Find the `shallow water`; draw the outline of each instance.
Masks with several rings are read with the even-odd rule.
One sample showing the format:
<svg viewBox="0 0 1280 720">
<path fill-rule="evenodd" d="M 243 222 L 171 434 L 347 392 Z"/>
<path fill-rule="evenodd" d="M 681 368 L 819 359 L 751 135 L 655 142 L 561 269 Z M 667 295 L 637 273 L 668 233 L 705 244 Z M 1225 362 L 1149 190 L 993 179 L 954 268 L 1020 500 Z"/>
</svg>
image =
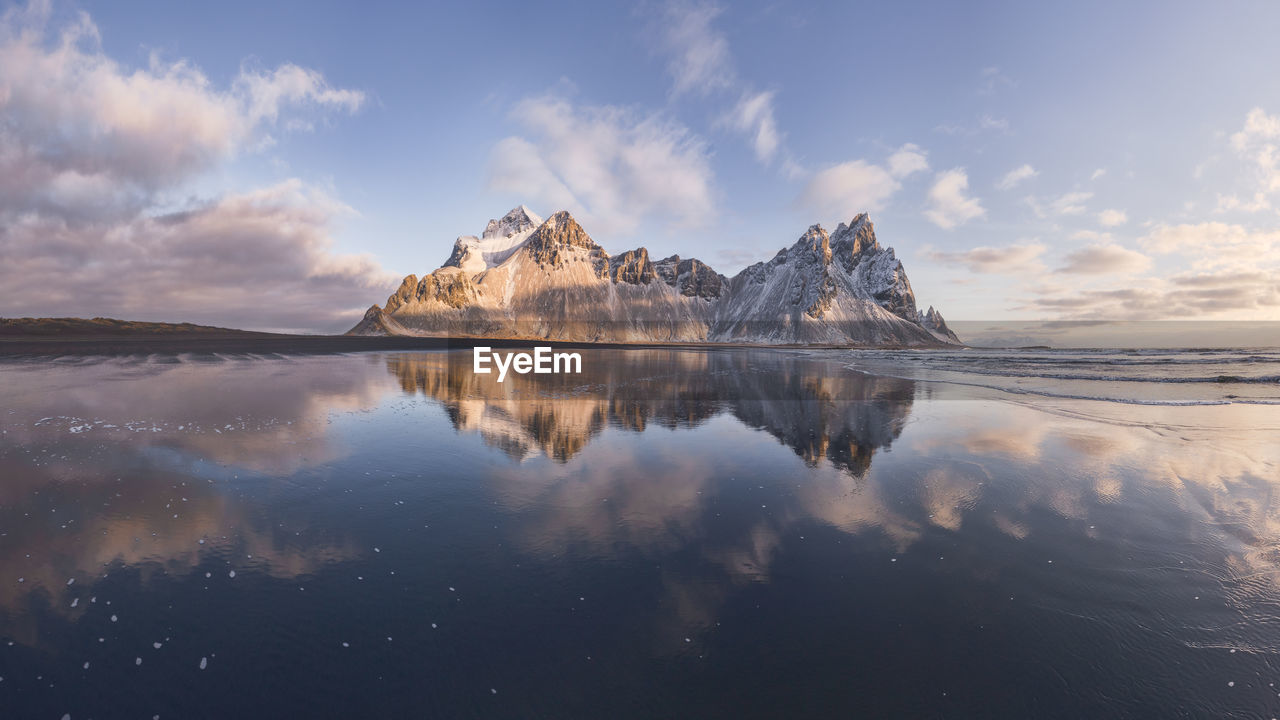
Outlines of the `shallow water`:
<svg viewBox="0 0 1280 720">
<path fill-rule="evenodd" d="M 1280 712 L 1279 472 L 1280 408 L 1256 404 L 1169 405 L 1083 400 L 983 387 L 992 376 L 918 367 L 918 354 L 765 351 L 585 350 L 581 376 L 475 376 L 469 352 L 300 356 L 166 356 L 9 362 L 0 367 L 0 715 L 4 717 L 669 717 L 904 717 L 1270 717 Z M 1190 383 L 1146 383 L 1143 399 L 1183 400 Z"/>
</svg>

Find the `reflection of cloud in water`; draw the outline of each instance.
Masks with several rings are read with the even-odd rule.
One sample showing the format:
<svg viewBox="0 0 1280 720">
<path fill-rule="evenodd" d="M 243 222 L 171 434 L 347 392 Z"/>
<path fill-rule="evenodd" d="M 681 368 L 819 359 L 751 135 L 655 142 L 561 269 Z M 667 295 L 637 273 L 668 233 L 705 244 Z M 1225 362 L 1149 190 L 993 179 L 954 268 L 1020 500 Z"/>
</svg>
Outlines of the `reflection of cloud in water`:
<svg viewBox="0 0 1280 720">
<path fill-rule="evenodd" d="M 7 363 L 0 367 L 7 383 L 0 395 L 9 414 L 0 417 L 9 443 L 28 444 L 62 433 L 109 442 L 125 442 L 135 449 L 154 448 L 176 450 L 205 460 L 275 475 L 284 475 L 338 458 L 342 451 L 325 432 L 330 413 L 374 408 L 390 387 L 373 357 L 186 357 L 178 358 L 107 358 L 71 363 Z"/>
<path fill-rule="evenodd" d="M 6 539 L 0 546 L 0 617 L 9 616 L 4 632 L 26 643 L 36 642 L 36 627 L 20 619 L 29 602 L 46 602 L 59 615 L 76 618 L 89 610 L 95 582 L 121 565 L 138 569 L 144 582 L 158 573 L 180 575 L 210 560 L 233 560 L 233 566 L 283 578 L 310 573 L 326 563 L 354 555 L 347 542 L 286 516 L 266 518 L 255 515 L 252 506 L 223 488 L 239 472 L 284 475 L 340 456 L 326 432 L 330 412 L 373 407 L 387 390 L 386 374 L 363 358 L 241 359 L 208 362 L 154 362 L 112 358 L 66 366 L 54 363 L 2 365 L 4 412 L 0 417 L 0 520 Z"/>
<path fill-rule="evenodd" d="M 605 351 L 587 357 L 588 373 L 581 377 L 512 376 L 503 384 L 470 373 L 469 357 L 392 356 L 387 365 L 405 390 L 440 401 L 459 432 L 473 432 L 523 462 L 497 471 L 492 490 L 516 517 L 525 549 L 550 558 L 568 552 L 606 556 L 624 546 L 658 557 L 691 543 L 699 546 L 704 565 L 696 577 L 663 565 L 674 627 L 711 623 L 733 586 L 769 580 L 777 553 L 789 534 L 815 520 L 855 536 L 876 531 L 902 553 L 930 533 L 982 533 L 985 527 L 1011 542 L 1026 542 L 1046 531 L 1045 512 L 1071 523 L 1083 537 L 1099 537 L 1089 525 L 1109 505 L 1166 514 L 1170 503 L 1190 517 L 1202 516 L 1216 535 L 1194 539 L 1225 550 L 1224 578 L 1261 575 L 1273 596 L 1280 537 L 1273 494 L 1278 460 L 1264 423 L 1251 408 L 1117 406 L 1083 401 L 1013 401 L 991 393 L 946 390 L 908 427 L 917 393 L 914 383 L 850 373 L 818 354 L 732 352 Z M 810 469 L 795 468 L 796 488 L 767 513 L 726 526 L 717 515 L 732 480 L 722 463 L 738 448 L 751 446 L 757 429 L 791 449 Z M 675 438 L 625 440 L 606 431 L 641 430 L 651 425 L 691 429 L 702 443 L 724 443 L 727 448 L 679 447 Z M 998 555 L 974 561 L 994 567 L 1003 562 Z M 742 424 L 729 427 L 716 420 L 727 416 Z M 892 446 L 900 451 L 882 458 L 877 452 Z"/>
<path fill-rule="evenodd" d="M 685 628 L 709 624 L 734 585 L 767 581 L 781 538 L 797 524 L 817 519 L 850 532 L 880 527 L 897 546 L 909 543 L 919 532 L 918 525 L 889 508 L 878 489 L 863 480 L 877 450 L 890 446 L 905 426 L 914 396 L 913 382 L 847 373 L 837 361 L 794 353 L 739 351 L 687 352 L 659 350 L 591 351 L 580 376 L 509 376 L 505 382 L 471 372 L 469 353 L 391 356 L 387 365 L 407 393 L 420 393 L 441 403 L 458 432 L 475 433 L 521 463 L 493 470 L 490 482 L 498 501 L 518 518 L 518 539 L 526 550 L 551 559 L 568 551 L 605 557 L 625 546 L 657 558 L 692 544 L 701 548 L 702 570 L 697 578 L 664 568 L 662 575 L 674 616 L 657 624 Z M 717 503 L 733 490 L 734 474 L 750 475 L 756 468 L 720 465 L 704 443 L 724 443 L 724 451 L 768 436 L 791 449 L 802 463 L 780 463 L 781 471 L 796 473 L 798 486 L 773 514 L 725 529 L 711 527 Z M 660 434 L 629 438 L 607 433 L 641 431 L 654 427 L 694 430 L 693 436 Z M 654 642 L 681 644 L 684 636 L 663 636 Z"/>
</svg>

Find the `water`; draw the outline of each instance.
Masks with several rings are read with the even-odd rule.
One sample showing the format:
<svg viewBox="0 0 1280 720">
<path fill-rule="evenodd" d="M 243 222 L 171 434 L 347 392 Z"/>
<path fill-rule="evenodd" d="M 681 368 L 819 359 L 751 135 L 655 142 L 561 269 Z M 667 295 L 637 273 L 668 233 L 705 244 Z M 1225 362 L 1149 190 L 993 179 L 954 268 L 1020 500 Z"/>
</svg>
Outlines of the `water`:
<svg viewBox="0 0 1280 720">
<path fill-rule="evenodd" d="M 850 369 L 900 377 L 985 387 L 1016 393 L 1154 405 L 1205 404 L 1249 404 L 1280 405 L 1280 350 L 1264 349 L 1243 349 L 1167 350 L 1163 349 L 1095 350 L 1064 350 L 1030 349 L 1021 350 L 905 351 L 860 350 L 849 353 L 855 359 Z"/>
<path fill-rule="evenodd" d="M 1273 353 L 1056 354 L 590 350 L 581 376 L 475 376 L 465 352 L 299 356 L 198 355 L 11 361 L 0 372 L 0 717 L 210 717 L 1271 717 L 1280 712 L 1279 501 L 1280 409 L 1256 401 L 1275 393 L 1267 383 L 1151 382 L 1158 378 L 1267 375 Z"/>
</svg>

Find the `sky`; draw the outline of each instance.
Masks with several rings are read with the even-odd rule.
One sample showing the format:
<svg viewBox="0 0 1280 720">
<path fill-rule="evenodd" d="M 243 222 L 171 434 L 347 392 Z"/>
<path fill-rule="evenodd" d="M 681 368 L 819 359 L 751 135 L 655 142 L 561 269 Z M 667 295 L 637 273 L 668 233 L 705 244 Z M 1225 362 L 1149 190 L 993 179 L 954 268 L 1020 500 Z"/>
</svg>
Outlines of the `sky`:
<svg viewBox="0 0 1280 720">
<path fill-rule="evenodd" d="M 445 261 L 456 236 L 481 233 L 487 221 L 522 203 L 544 216 L 567 208 L 611 254 L 645 245 L 653 256 L 696 256 L 728 276 L 789 246 L 813 223 L 830 229 L 867 210 L 882 244 L 896 248 L 922 307 L 935 306 L 950 320 L 1280 320 L 1280 42 L 1280 5 L 1265 2 L 891 3 L 652 2 L 638 3 L 248 3 L 60 2 L 0 3 L 0 316 L 101 316 L 307 332 L 342 332 L 411 273 L 426 274 Z"/>
</svg>

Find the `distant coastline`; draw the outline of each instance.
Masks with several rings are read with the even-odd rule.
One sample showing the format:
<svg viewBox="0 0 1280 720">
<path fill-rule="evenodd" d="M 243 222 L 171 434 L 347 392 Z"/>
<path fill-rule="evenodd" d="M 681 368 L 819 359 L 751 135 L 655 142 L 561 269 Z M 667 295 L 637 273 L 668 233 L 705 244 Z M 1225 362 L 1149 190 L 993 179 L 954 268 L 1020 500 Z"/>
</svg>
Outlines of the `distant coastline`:
<svg viewBox="0 0 1280 720">
<path fill-rule="evenodd" d="M 638 343 L 559 341 L 533 337 L 519 338 L 323 335 L 309 335 L 261 332 L 181 323 L 140 322 L 101 318 L 0 318 L 0 356 L 107 355 L 150 353 L 331 353 L 378 350 L 391 351 L 399 350 L 466 349 L 479 345 L 504 348 L 523 347 L 532 341 L 558 348 L 673 348 L 718 349 L 750 348 L 767 349 L 851 349 L 846 345 L 733 343 L 651 342 Z"/>
</svg>

